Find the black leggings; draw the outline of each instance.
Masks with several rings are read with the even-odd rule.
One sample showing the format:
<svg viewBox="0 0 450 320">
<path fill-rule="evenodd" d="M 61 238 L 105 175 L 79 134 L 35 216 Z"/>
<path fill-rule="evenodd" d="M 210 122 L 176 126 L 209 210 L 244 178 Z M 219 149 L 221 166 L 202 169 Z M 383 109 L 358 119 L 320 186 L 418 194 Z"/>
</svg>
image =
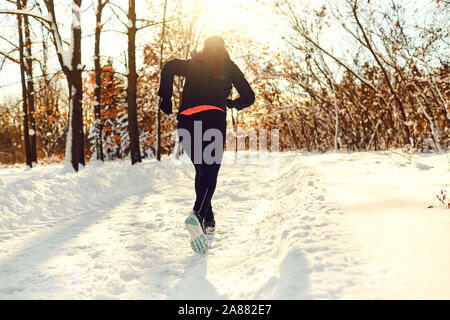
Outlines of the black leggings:
<svg viewBox="0 0 450 320">
<path fill-rule="evenodd" d="M 179 115 L 178 120 L 178 133 L 182 147 L 189 157 L 194 165 L 196 173 L 195 178 L 195 184 L 196 198 L 193 210 L 199 212 L 199 215 L 207 221 L 213 221 L 211 201 L 216 187 L 218 175 L 223 156 L 226 134 L 226 114 L 219 110 L 207 110 L 191 115 Z"/>
</svg>

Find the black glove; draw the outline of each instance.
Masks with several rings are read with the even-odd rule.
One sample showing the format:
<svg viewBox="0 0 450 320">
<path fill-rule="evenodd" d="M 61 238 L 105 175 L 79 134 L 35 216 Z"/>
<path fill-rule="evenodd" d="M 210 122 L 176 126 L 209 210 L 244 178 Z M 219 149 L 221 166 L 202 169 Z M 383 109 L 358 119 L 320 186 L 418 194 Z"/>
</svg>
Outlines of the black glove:
<svg viewBox="0 0 450 320">
<path fill-rule="evenodd" d="M 172 113 L 172 102 L 170 98 L 162 98 L 159 108 L 166 114 L 168 115 Z"/>
<path fill-rule="evenodd" d="M 226 102 L 226 106 L 229 108 L 234 108 L 238 110 L 240 110 L 244 109 L 240 106 L 239 105 L 236 100 L 227 99 Z"/>
</svg>

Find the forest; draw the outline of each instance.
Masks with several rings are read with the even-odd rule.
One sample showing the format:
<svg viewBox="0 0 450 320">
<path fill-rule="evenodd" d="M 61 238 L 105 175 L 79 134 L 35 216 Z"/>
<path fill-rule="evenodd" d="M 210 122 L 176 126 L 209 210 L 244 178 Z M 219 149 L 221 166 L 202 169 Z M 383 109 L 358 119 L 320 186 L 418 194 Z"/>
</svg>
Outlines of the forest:
<svg viewBox="0 0 450 320">
<path fill-rule="evenodd" d="M 401 149 L 408 153 L 423 152 L 446 153 L 450 145 L 449 27 L 450 1 L 438 0 L 407 1 L 393 0 L 345 0 L 333 1 L 261 0 L 235 1 L 173 0 L 143 1 L 94 0 L 0 0 L 0 95 L 0 164 L 26 163 L 30 168 L 39 163 L 66 161 L 75 171 L 91 160 L 129 159 L 133 164 L 152 157 L 158 159 L 175 151 L 176 114 L 168 116 L 159 111 L 158 87 L 161 69 L 165 62 L 175 58 L 188 59 L 201 47 L 205 38 L 218 33 L 224 38 L 231 57 L 245 74 L 256 94 L 256 104 L 242 111 L 229 110 L 227 117 L 230 132 L 239 128 L 261 130 L 279 130 L 279 150 L 336 151 L 361 151 Z M 175 78 L 174 109 L 180 104 L 184 78 Z M 243 11 L 248 21 L 236 15 Z"/>
</svg>

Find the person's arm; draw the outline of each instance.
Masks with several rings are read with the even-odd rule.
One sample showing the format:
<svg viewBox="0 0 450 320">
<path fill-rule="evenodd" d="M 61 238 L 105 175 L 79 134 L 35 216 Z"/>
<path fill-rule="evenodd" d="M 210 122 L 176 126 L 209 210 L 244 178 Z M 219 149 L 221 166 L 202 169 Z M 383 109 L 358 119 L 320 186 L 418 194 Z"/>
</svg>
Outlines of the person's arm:
<svg viewBox="0 0 450 320">
<path fill-rule="evenodd" d="M 188 71 L 188 61 L 178 59 L 174 59 L 165 63 L 162 69 L 161 73 L 160 86 L 158 92 L 158 94 L 162 99 L 160 106 L 161 110 L 168 114 L 172 113 L 172 103 L 171 99 L 173 94 L 173 83 L 175 75 L 180 76 L 186 76 Z"/>
<path fill-rule="evenodd" d="M 233 108 L 237 108 L 235 109 L 241 110 L 253 104 L 255 100 L 255 96 L 254 92 L 243 74 L 237 65 L 233 63 L 233 84 L 240 96 L 233 100 L 227 99 L 227 106 Z"/>
</svg>

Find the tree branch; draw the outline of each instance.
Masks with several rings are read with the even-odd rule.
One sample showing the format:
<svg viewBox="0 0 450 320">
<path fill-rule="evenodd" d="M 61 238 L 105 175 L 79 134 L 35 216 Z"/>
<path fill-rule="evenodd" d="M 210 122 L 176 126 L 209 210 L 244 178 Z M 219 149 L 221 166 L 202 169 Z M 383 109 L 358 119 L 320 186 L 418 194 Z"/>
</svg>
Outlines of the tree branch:
<svg viewBox="0 0 450 320">
<path fill-rule="evenodd" d="M 20 10 L 16 10 L 2 9 L 1 11 L 0 9 L 0 14 L 8 14 L 25 15 L 33 17 L 39 20 L 41 20 L 50 24 L 52 24 L 52 20 L 47 17 L 44 16 L 25 9 Z"/>
</svg>

